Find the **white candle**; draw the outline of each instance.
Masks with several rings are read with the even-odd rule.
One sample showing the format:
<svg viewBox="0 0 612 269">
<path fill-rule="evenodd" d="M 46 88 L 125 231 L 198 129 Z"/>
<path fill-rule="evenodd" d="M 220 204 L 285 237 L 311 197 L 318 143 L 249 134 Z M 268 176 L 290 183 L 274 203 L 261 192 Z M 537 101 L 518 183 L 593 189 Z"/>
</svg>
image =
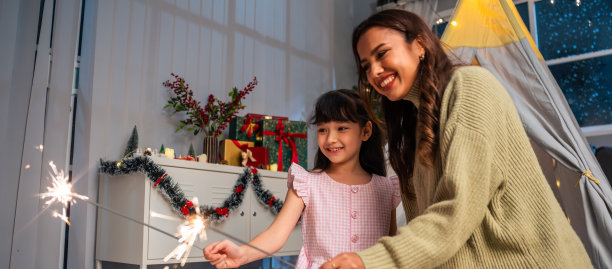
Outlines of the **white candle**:
<svg viewBox="0 0 612 269">
<path fill-rule="evenodd" d="M 198 155 L 198 162 L 207 162 L 207 155 L 205 154 L 200 154 L 202 155 Z"/>
</svg>

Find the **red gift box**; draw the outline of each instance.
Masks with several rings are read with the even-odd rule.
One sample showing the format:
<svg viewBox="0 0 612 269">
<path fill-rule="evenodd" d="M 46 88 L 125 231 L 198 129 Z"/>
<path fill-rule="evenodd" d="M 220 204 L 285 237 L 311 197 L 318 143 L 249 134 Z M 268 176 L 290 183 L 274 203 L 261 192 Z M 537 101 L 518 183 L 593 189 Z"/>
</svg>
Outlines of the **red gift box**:
<svg viewBox="0 0 612 269">
<path fill-rule="evenodd" d="M 248 147 L 248 150 L 250 150 L 255 160 L 253 163 L 250 159 L 247 162 L 247 166 L 251 166 L 256 168 L 267 169 L 268 164 L 269 166 L 269 162 L 268 155 L 269 157 L 269 152 L 267 147 Z"/>
<path fill-rule="evenodd" d="M 260 114 L 249 113 L 245 115 L 245 118 L 250 118 L 256 120 L 271 119 L 284 120 L 288 120 L 288 117 L 273 116 Z"/>
</svg>

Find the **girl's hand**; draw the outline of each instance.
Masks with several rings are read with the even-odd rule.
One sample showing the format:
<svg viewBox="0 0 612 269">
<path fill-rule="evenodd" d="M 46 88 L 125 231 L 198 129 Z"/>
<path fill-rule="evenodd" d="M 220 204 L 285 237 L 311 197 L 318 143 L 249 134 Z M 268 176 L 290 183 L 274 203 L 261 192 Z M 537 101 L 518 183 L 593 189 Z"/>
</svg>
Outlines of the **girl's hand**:
<svg viewBox="0 0 612 269">
<path fill-rule="evenodd" d="M 245 259 L 244 254 L 244 250 L 232 242 L 226 239 L 221 241 L 215 242 L 205 247 L 204 251 L 204 257 L 209 260 L 210 263 L 220 269 L 223 268 L 235 268 L 241 265 L 241 264 Z"/>
<path fill-rule="evenodd" d="M 321 266 L 320 269 L 344 269 L 348 268 L 355 269 L 361 269 L 366 267 L 363 262 L 359 256 L 355 253 L 342 253 L 331 259 Z"/>
</svg>

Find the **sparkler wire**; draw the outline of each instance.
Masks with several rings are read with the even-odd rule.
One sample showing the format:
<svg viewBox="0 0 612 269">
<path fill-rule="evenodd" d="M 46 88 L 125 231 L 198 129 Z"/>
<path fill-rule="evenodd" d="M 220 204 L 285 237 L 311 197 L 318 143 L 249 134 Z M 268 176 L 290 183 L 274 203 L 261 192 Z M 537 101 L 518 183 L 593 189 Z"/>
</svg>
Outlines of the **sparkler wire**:
<svg viewBox="0 0 612 269">
<path fill-rule="evenodd" d="M 295 268 L 295 264 L 290 263 L 260 248 L 250 244 L 230 234 L 210 226 L 207 226 L 206 230 L 207 229 L 211 230 L 245 245 L 263 253 L 268 256 L 275 259 L 284 264 Z M 98 203 L 94 202 L 90 200 L 82 200 L 87 203 L 88 203 L 122 217 L 155 230 L 176 239 L 180 239 L 175 235 L 162 230 L 151 225 L 141 221 L 133 218 L 120 212 L 106 207 Z M 195 245 L 191 246 L 203 251 L 203 249 Z"/>
</svg>

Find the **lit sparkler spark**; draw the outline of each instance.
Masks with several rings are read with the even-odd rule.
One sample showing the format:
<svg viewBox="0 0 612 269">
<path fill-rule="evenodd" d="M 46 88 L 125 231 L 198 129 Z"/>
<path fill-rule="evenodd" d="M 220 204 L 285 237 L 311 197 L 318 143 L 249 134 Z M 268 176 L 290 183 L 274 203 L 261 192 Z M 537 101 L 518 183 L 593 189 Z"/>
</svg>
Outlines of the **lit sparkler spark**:
<svg viewBox="0 0 612 269">
<path fill-rule="evenodd" d="M 70 225 L 68 218 L 66 215 L 66 208 L 69 203 L 76 203 L 75 197 L 82 200 L 88 200 L 88 197 L 75 193 L 71 191 L 72 185 L 68 180 L 68 176 L 65 175 L 63 170 L 58 171 L 52 160 L 49 163 L 52 169 L 49 173 L 52 179 L 52 186 L 46 188 L 49 191 L 41 194 L 40 195 L 42 199 L 51 198 L 45 204 L 49 205 L 55 202 L 59 202 L 64 206 L 63 210 L 63 214 L 61 214 L 54 212 L 54 217 L 58 217 Z"/>
<path fill-rule="evenodd" d="M 62 213 L 63 214 L 60 214 L 54 211 L 53 214 L 53 216 L 59 218 L 65 222 L 70 226 L 71 225 L 69 221 L 67 216 L 66 215 L 66 208 L 63 208 Z"/>
<path fill-rule="evenodd" d="M 205 228 L 206 228 L 204 218 L 200 212 L 199 206 L 197 198 L 194 198 L 193 201 L 196 212 L 196 214 L 190 216 L 179 226 L 179 230 L 176 236 L 180 237 L 178 241 L 179 241 L 179 245 L 163 259 L 164 263 L 174 256 L 176 260 L 181 260 L 181 266 L 184 266 L 189 255 L 191 248 L 198 236 L 202 241 L 207 239 Z"/>
</svg>

